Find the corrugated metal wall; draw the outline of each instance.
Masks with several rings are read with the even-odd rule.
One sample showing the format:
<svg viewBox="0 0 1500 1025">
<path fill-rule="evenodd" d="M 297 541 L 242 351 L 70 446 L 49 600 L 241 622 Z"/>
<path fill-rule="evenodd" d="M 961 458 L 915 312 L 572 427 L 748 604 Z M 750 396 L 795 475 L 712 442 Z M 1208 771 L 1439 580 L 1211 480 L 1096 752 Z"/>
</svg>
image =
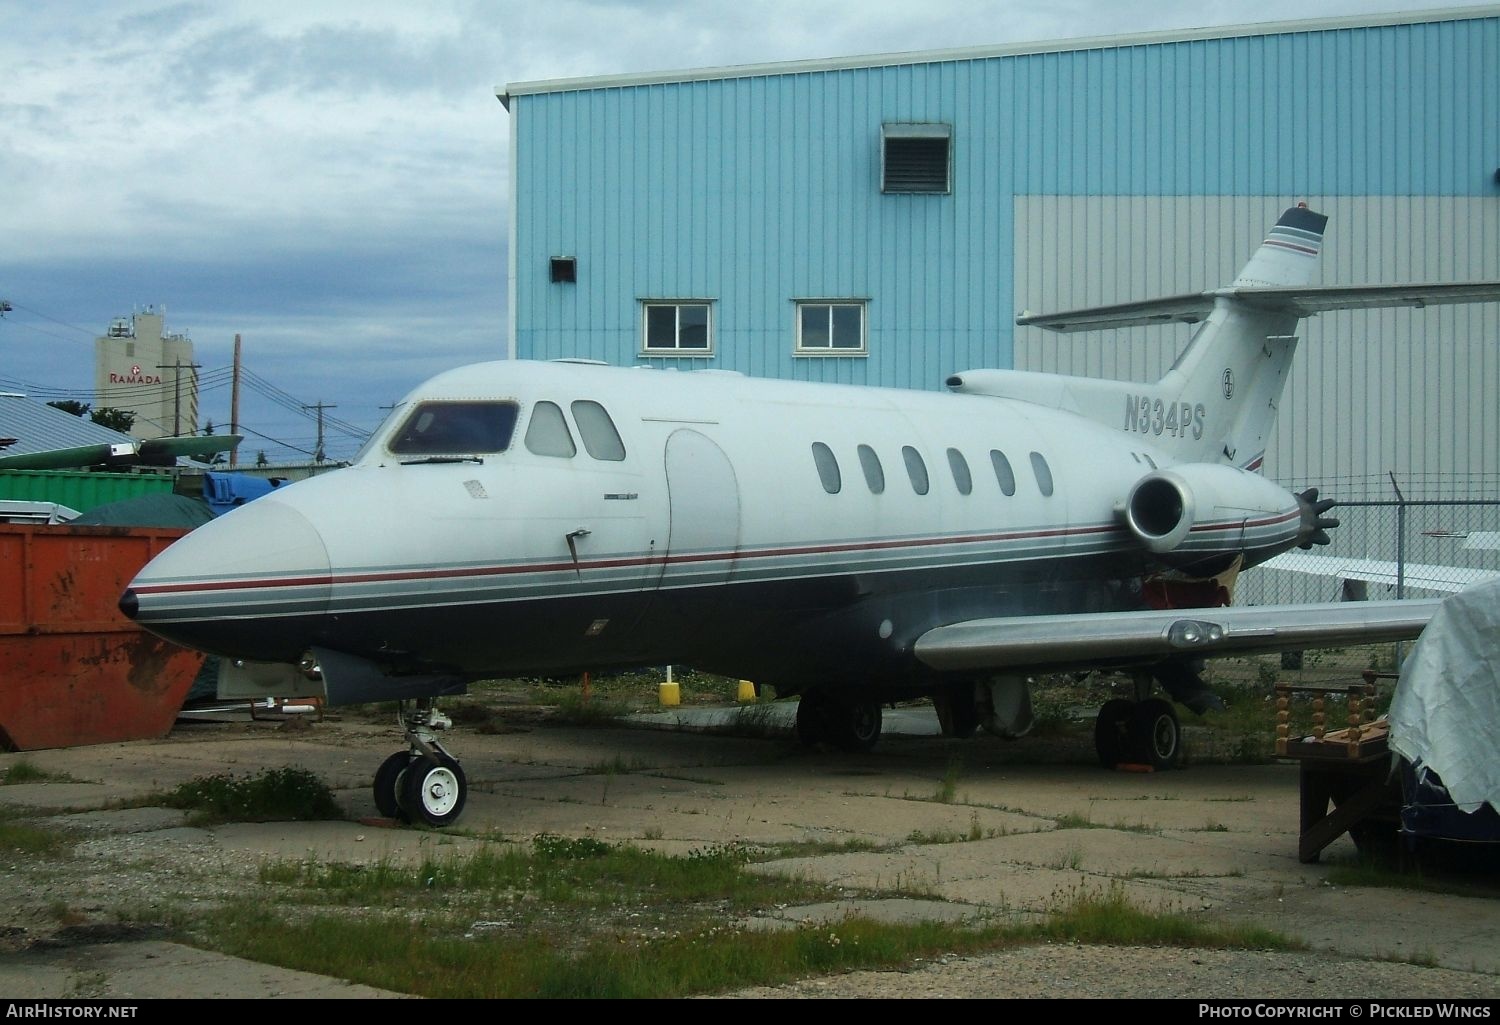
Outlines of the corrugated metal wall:
<svg viewBox="0 0 1500 1025">
<path fill-rule="evenodd" d="M 1500 200 L 1488 197 L 1290 197 L 1273 198 L 1018 197 L 1015 238 L 1016 293 L 1030 309 L 1058 310 L 1207 289 L 1230 283 L 1285 206 L 1301 198 L 1329 217 L 1319 284 L 1349 284 L 1500 279 Z M 1387 474 L 1393 471 L 1409 498 L 1500 497 L 1500 305 L 1338 312 L 1306 320 L 1264 471 L 1276 480 L 1332 488 L 1349 499 L 1393 497 Z M 1067 335 L 1017 328 L 1015 356 L 1018 369 L 1151 381 L 1163 374 L 1189 337 L 1188 327 L 1172 327 Z M 1144 250 L 1136 261 L 1117 257 L 1133 248 Z"/>
<path fill-rule="evenodd" d="M 1153 377 L 1183 339 L 1079 349 L 1062 364 L 1045 346 L 1013 333 L 1019 306 L 1055 308 L 1204 288 L 1229 280 L 1283 206 L 1302 197 L 1334 218 L 1324 280 L 1342 282 L 1499 276 L 1500 15 L 1491 7 L 1463 19 L 1354 27 L 1310 23 L 1249 35 L 870 66 L 741 73 L 515 92 L 508 101 L 514 128 L 514 340 L 519 356 L 639 362 L 641 299 L 712 299 L 716 350 L 710 361 L 654 360 L 657 364 L 714 366 L 764 376 L 931 388 L 959 368 L 1009 366 Z M 1494 314 L 1450 309 L 1436 314 L 1343 315 L 1309 331 L 1270 468 L 1277 476 L 1366 475 L 1392 469 L 1436 476 L 1496 472 Z M 953 126 L 952 195 L 882 195 L 879 181 L 882 122 L 938 121 Z M 868 298 L 869 358 L 795 358 L 795 298 Z M 548 257 L 577 257 L 577 284 L 550 283 Z M 1317 332 L 1333 332 L 1341 345 L 1316 344 Z"/>
</svg>

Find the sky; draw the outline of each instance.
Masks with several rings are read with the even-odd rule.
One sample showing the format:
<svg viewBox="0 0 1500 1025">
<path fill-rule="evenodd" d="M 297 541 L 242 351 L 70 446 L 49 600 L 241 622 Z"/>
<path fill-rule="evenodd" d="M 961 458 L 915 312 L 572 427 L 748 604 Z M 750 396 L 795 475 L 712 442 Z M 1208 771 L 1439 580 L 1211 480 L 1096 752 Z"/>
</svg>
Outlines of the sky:
<svg viewBox="0 0 1500 1025">
<path fill-rule="evenodd" d="M 229 421 L 233 338 L 243 337 L 242 459 L 295 460 L 315 450 L 319 404 L 323 404 L 326 456 L 349 459 L 394 403 L 424 379 L 449 367 L 503 357 L 507 349 L 508 116 L 494 94 L 511 83 L 1465 6 L 1355 0 L 1165 0 L 1149 5 L 1080 0 L 1046 2 L 762 0 L 426 0 L 422 3 L 352 0 L 156 2 L 149 0 L 0 0 L 0 298 L 13 308 L 0 316 L 0 391 L 92 402 L 94 341 L 114 319 L 152 308 L 166 313 L 166 330 L 192 338 L 203 384 L 199 415 L 222 433 Z"/>
</svg>

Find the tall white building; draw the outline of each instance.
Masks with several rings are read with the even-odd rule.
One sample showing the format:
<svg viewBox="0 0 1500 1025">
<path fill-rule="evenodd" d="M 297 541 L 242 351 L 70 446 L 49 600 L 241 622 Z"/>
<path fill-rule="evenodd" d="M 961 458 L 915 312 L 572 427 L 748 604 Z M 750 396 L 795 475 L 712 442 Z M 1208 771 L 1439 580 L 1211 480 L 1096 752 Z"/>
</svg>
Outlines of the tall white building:
<svg viewBox="0 0 1500 1025">
<path fill-rule="evenodd" d="M 95 409 L 119 409 L 136 414 L 130 433 L 136 437 L 146 439 L 194 434 L 198 428 L 198 381 L 192 341 L 182 334 L 165 333 L 165 311 L 149 307 L 145 311 L 114 319 L 106 334 L 96 338 Z"/>
</svg>

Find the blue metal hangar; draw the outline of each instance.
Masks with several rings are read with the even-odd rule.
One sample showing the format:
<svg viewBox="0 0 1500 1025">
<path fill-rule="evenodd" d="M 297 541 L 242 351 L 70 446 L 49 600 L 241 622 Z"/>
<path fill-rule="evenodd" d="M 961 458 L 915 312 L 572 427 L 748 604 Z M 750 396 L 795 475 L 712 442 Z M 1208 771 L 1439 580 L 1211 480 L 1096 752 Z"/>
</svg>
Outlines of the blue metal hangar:
<svg viewBox="0 0 1500 1025">
<path fill-rule="evenodd" d="M 953 372 L 983 366 L 1146 380 L 1161 375 L 1187 340 L 1187 326 L 1061 336 L 1013 324 L 1018 310 L 1059 310 L 1207 289 L 1229 282 L 1282 210 L 1298 200 L 1331 217 L 1321 271 L 1323 284 L 1500 279 L 1500 5 L 1001 46 L 513 84 L 496 92 L 511 118 L 510 356 L 731 370 L 760 376 L 935 389 Z M 1265 470 L 1279 481 L 1385 494 L 1393 470 L 1413 497 L 1493 496 L 1500 484 L 1500 310 L 1497 305 L 1329 314 L 1307 321 Z"/>
</svg>

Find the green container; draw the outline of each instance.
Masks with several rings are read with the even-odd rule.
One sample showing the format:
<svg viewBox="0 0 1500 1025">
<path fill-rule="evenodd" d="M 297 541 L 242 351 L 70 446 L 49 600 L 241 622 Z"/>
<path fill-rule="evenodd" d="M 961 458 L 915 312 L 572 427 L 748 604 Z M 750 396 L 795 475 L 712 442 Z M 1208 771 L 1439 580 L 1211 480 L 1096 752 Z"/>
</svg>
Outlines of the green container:
<svg viewBox="0 0 1500 1025">
<path fill-rule="evenodd" d="M 82 513 L 101 505 L 152 494 L 171 493 L 173 489 L 173 475 L 169 473 L 107 473 L 43 470 L 0 470 L 0 500 L 13 500 L 57 503 Z"/>
</svg>

